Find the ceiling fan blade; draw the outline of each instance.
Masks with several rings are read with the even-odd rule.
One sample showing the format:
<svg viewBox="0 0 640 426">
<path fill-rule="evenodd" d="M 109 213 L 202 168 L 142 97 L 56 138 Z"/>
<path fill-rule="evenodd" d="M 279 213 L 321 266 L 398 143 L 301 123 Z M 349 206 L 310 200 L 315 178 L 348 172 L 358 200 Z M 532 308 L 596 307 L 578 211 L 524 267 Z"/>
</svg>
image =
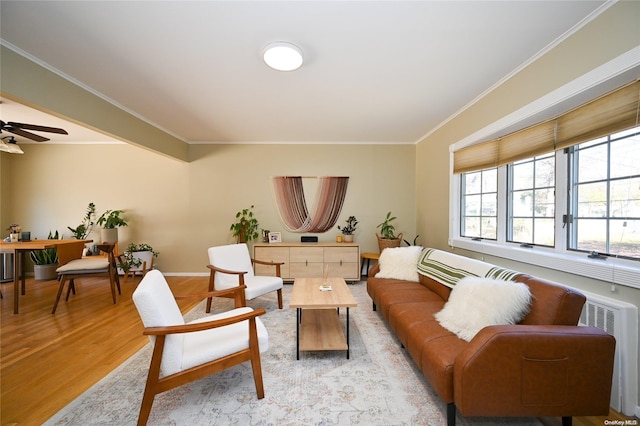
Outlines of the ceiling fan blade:
<svg viewBox="0 0 640 426">
<path fill-rule="evenodd" d="M 15 127 L 6 127 L 2 129 L 2 130 L 30 139 L 37 142 L 44 142 L 50 140 L 50 139 L 31 133 L 20 129 Z"/>
<path fill-rule="evenodd" d="M 66 130 L 59 128 L 29 124 L 24 123 L 12 122 L 5 123 L 15 128 L 19 128 L 29 130 L 47 132 L 51 133 L 64 134 L 69 134 Z"/>
</svg>

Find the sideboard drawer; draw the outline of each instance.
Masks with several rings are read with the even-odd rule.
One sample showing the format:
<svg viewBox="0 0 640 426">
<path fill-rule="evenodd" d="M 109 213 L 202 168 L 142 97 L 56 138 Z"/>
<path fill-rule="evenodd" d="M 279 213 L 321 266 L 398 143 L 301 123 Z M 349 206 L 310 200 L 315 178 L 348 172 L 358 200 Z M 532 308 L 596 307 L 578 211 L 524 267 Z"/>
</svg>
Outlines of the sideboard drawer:
<svg viewBox="0 0 640 426">
<path fill-rule="evenodd" d="M 321 262 L 295 262 L 290 264 L 289 277 L 294 279 L 297 278 L 320 278 L 323 276 L 323 272 L 324 264 Z"/>
<path fill-rule="evenodd" d="M 254 259 L 269 262 L 284 263 L 281 267 L 281 275 L 283 278 L 289 276 L 289 247 L 283 247 L 276 246 L 272 247 L 255 247 L 254 252 Z M 267 265 L 254 264 L 254 271 L 255 275 L 268 276 L 276 276 L 276 267 Z"/>
<path fill-rule="evenodd" d="M 291 263 L 316 263 L 314 262 L 322 263 L 324 260 L 324 252 L 322 247 L 291 247 L 289 256 Z"/>
<path fill-rule="evenodd" d="M 341 262 L 346 263 L 359 263 L 359 258 L 358 247 L 326 247 L 324 250 L 324 262 L 339 263 Z"/>
</svg>

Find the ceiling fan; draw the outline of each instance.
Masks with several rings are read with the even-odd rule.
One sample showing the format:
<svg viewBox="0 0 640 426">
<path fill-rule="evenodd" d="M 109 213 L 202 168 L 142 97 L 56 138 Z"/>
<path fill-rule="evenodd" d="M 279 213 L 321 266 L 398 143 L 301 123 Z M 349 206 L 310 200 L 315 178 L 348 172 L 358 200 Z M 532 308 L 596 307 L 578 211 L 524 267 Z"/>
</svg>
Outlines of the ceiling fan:
<svg viewBox="0 0 640 426">
<path fill-rule="evenodd" d="M 64 134 L 69 134 L 66 130 L 59 128 L 29 124 L 14 122 L 5 122 L 0 120 L 0 133 L 4 131 L 7 132 L 24 137 L 37 142 L 44 142 L 51 139 L 29 132 L 32 131 L 45 132 L 49 133 Z"/>
</svg>

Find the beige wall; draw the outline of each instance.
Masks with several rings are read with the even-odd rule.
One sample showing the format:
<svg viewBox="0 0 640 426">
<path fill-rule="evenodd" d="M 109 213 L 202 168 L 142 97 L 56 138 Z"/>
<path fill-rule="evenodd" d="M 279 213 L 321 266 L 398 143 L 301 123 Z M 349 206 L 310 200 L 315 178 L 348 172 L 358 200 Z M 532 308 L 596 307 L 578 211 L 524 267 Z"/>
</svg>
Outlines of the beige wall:
<svg viewBox="0 0 640 426">
<path fill-rule="evenodd" d="M 375 228 L 390 209 L 398 217 L 397 229 L 412 239 L 415 234 L 415 145 L 194 145 L 190 147 L 191 163 L 180 162 L 130 145 L 72 145 L 22 144 L 25 155 L 0 154 L 2 169 L 2 225 L 5 229 L 13 220 L 38 238 L 45 238 L 50 230 L 59 230 L 69 237 L 67 227 L 79 224 L 89 202 L 95 202 L 99 214 L 106 209 L 124 209 L 130 226 L 120 229 L 121 251 L 127 242 L 147 242 L 160 252 L 157 265 L 165 273 L 206 273 L 208 246 L 234 242 L 229 228 L 236 212 L 253 204 L 261 228 L 283 232 L 283 240 L 299 241 L 300 234 L 285 232 L 276 209 L 270 183 L 270 176 L 281 175 L 324 176 L 331 175 L 350 176 L 349 185 L 339 224 L 352 214 L 361 221 L 355 236 L 363 251 L 377 251 Z M 313 201 L 315 179 L 304 179 L 310 206 Z M 334 229 L 318 236 L 321 241 L 334 241 L 339 231 Z M 94 232 L 91 237 L 99 239 L 99 232 Z"/>
</svg>

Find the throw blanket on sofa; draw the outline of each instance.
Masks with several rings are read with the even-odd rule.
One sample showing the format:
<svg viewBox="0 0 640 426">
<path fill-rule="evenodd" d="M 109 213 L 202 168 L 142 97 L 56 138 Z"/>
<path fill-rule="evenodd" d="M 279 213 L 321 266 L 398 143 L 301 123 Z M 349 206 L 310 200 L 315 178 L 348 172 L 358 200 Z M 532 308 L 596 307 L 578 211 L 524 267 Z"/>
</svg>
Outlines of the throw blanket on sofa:
<svg viewBox="0 0 640 426">
<path fill-rule="evenodd" d="M 469 276 L 482 277 L 495 279 L 512 281 L 522 274 L 508 269 L 498 267 L 494 265 L 481 261 L 449 253 L 444 251 L 433 249 L 424 249 L 417 264 L 418 273 L 435 280 L 440 283 L 449 287 L 453 288 L 460 279 Z"/>
</svg>

